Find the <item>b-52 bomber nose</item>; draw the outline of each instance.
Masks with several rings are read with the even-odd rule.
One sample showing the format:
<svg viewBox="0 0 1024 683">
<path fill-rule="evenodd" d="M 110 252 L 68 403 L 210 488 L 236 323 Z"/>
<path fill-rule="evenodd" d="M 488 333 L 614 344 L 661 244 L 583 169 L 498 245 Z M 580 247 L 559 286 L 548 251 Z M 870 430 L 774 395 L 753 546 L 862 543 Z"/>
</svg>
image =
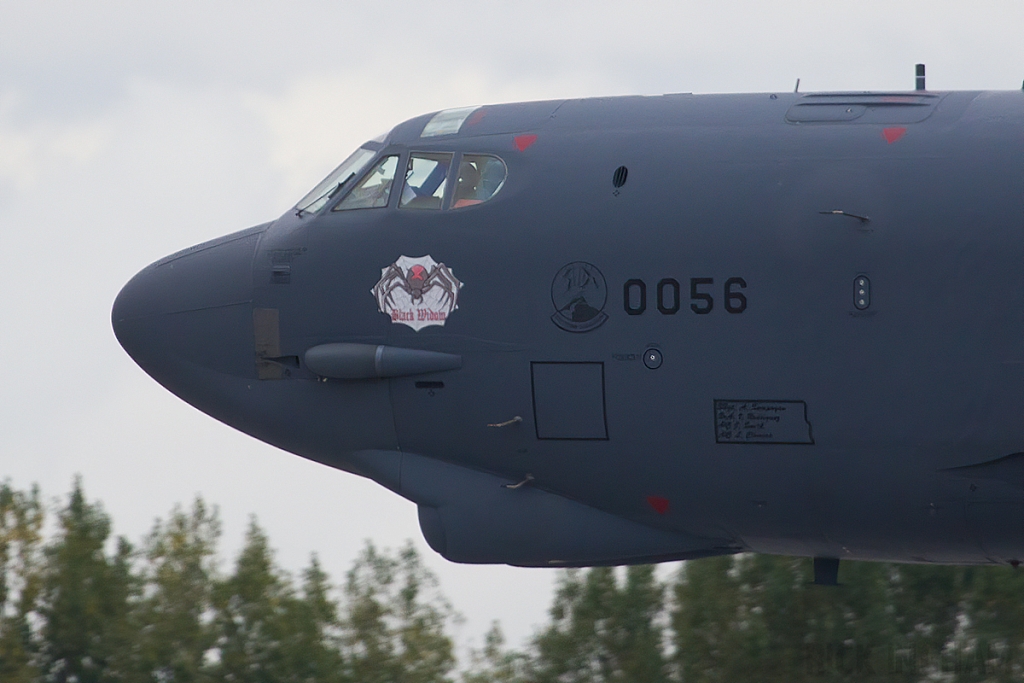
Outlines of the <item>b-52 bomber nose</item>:
<svg viewBox="0 0 1024 683">
<path fill-rule="evenodd" d="M 112 311 L 115 333 L 127 352 L 153 378 L 199 410 L 253 437 L 311 460 L 370 478 L 417 505 L 421 530 L 431 547 L 452 561 L 530 566 L 585 566 L 689 559 L 746 550 L 817 558 L 823 583 L 834 583 L 838 558 L 890 561 L 1018 564 L 1024 557 L 1021 477 L 1024 339 L 1020 178 L 1024 172 L 1024 98 L 1020 91 L 997 93 L 915 91 L 605 98 L 460 108 L 424 114 L 363 145 L 277 221 L 184 250 L 147 267 L 123 288 Z"/>
<path fill-rule="evenodd" d="M 211 382 L 251 377 L 253 373 L 251 305 L 252 291 L 252 262 L 258 238 L 265 226 L 260 226 L 186 249 L 152 264 L 133 277 L 118 294 L 112 310 L 112 326 L 121 345 L 144 370 L 165 387 L 195 405 L 202 401 L 198 394 L 209 391 Z"/>
</svg>

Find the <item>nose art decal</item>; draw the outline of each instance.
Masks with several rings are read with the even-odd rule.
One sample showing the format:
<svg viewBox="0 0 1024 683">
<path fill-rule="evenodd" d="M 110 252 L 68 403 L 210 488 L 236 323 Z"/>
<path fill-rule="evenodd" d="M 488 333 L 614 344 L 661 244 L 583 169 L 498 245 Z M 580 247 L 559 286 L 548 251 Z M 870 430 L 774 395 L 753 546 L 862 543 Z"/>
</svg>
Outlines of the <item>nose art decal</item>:
<svg viewBox="0 0 1024 683">
<path fill-rule="evenodd" d="M 382 277 L 370 291 L 375 297 L 380 312 L 390 316 L 392 322 L 404 324 L 416 330 L 432 325 L 444 325 L 449 315 L 458 308 L 459 293 L 463 285 L 445 264 L 435 262 L 430 255 L 414 258 L 403 255 L 392 264 L 382 269 Z"/>
</svg>

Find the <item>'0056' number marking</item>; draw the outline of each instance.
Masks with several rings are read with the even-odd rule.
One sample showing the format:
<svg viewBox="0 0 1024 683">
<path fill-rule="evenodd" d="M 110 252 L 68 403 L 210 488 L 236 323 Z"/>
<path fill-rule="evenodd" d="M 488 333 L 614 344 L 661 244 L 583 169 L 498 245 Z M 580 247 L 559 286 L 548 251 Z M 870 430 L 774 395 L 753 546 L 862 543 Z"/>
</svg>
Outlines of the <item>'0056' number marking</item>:
<svg viewBox="0 0 1024 683">
<path fill-rule="evenodd" d="M 710 314 L 715 307 L 715 299 L 712 293 L 715 279 L 708 277 L 697 277 L 689 279 L 689 298 L 692 302 L 689 307 L 692 312 L 699 315 Z M 681 309 L 682 301 L 680 282 L 672 278 L 664 278 L 655 285 L 654 298 L 658 311 L 665 315 L 674 315 Z M 644 280 L 635 278 L 626 281 L 623 287 L 623 304 L 625 312 L 630 315 L 641 315 L 646 311 L 648 300 L 648 287 Z M 746 289 L 748 283 L 741 277 L 730 277 L 725 282 L 723 288 L 724 307 L 727 312 L 733 314 L 741 314 L 747 309 L 747 299 L 742 290 Z"/>
</svg>

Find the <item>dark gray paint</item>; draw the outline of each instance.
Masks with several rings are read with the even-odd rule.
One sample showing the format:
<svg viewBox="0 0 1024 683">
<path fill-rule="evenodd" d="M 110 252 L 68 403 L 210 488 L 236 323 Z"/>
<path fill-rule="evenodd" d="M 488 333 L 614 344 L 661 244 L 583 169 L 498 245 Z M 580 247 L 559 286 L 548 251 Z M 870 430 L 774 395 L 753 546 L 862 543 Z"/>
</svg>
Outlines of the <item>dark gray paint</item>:
<svg viewBox="0 0 1024 683">
<path fill-rule="evenodd" d="M 386 209 L 294 215 L 181 252 L 142 271 L 120 292 L 112 316 L 117 337 L 136 361 L 165 387 L 215 418 L 290 452 L 371 478 L 419 504 L 422 529 L 435 550 L 456 561 L 533 565 L 637 562 L 749 550 L 821 557 L 952 563 L 1010 562 L 1024 557 L 1024 495 L 1015 464 L 1000 460 L 1024 449 L 1024 95 L 1016 91 L 630 97 L 492 106 L 457 135 L 419 139 L 428 114 L 395 127 L 381 152 L 448 151 L 498 154 L 509 166 L 507 185 L 489 203 L 456 211 L 407 211 Z M 544 439 L 544 414 L 534 418 L 534 363 L 601 363 L 607 439 Z M 447 324 L 414 331 L 379 312 L 370 288 L 401 255 L 444 261 L 464 285 Z M 461 356 L 459 370 L 352 380 L 323 378 L 303 361 L 309 350 L 332 343 Z M 716 438 L 715 400 L 804 402 L 806 436 L 727 444 Z M 576 334 L 553 323 L 552 277 L 574 261 L 594 265 L 607 283 L 606 321 Z M 690 310 L 690 278 L 710 278 L 715 307 L 704 316 Z M 627 315 L 622 288 L 631 279 L 645 282 L 648 304 L 642 315 Z M 662 314 L 655 304 L 659 281 L 679 282 L 680 310 Z M 722 288 L 728 278 L 743 278 L 746 310 L 730 314 Z M 850 286 L 859 275 L 871 279 L 870 307 L 856 307 Z M 628 167 L 628 182 L 616 190 L 611 177 L 618 166 Z M 594 416 L 547 412 L 565 425 Z M 513 142 L 519 133 L 538 136 L 523 152 Z M 648 348 L 663 358 L 654 370 L 642 362 Z"/>
</svg>

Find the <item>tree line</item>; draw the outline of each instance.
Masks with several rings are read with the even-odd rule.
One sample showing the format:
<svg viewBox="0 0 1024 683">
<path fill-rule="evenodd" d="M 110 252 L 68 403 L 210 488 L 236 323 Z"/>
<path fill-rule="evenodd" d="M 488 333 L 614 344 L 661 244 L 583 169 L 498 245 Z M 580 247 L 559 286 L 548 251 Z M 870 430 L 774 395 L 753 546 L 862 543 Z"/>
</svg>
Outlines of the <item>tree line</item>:
<svg viewBox="0 0 1024 683">
<path fill-rule="evenodd" d="M 653 566 L 560 571 L 548 618 L 521 648 L 507 648 L 499 624 L 493 624 L 482 644 L 459 663 L 452 631 L 459 618 L 410 543 L 397 550 L 380 550 L 368 541 L 337 587 L 315 556 L 296 577 L 276 565 L 268 537 L 253 519 L 229 573 L 218 571 L 219 517 L 201 498 L 189 508 L 176 507 L 137 544 L 111 536 L 111 519 L 76 481 L 67 499 L 51 512 L 36 489 L 25 491 L 0 483 L 0 682 L 194 682 L 219 681 L 321 683 L 525 683 L 781 681 L 1011 681 L 1024 679 L 1024 577 L 1012 568 L 843 563 L 839 587 L 813 586 L 810 560 L 760 555 L 708 558 L 659 569 Z"/>
</svg>

